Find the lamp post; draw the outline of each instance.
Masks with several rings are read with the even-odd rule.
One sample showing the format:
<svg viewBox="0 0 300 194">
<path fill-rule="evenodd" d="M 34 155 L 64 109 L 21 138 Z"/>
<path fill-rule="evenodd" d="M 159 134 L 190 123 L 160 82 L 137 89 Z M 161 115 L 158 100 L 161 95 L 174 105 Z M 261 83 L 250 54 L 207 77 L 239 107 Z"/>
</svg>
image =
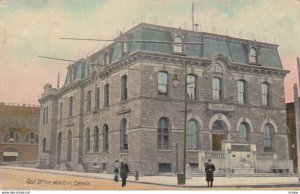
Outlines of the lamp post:
<svg viewBox="0 0 300 194">
<path fill-rule="evenodd" d="M 185 184 L 186 178 L 186 161 L 187 155 L 186 150 L 187 152 L 186 145 L 187 141 L 186 137 L 187 129 L 187 87 L 189 83 L 187 83 L 187 65 L 185 61 L 183 62 L 184 74 L 184 129 L 184 139 L 183 156 L 183 182 L 179 183 L 178 181 L 178 184 Z M 180 82 L 176 74 L 171 81 L 178 82 Z"/>
</svg>

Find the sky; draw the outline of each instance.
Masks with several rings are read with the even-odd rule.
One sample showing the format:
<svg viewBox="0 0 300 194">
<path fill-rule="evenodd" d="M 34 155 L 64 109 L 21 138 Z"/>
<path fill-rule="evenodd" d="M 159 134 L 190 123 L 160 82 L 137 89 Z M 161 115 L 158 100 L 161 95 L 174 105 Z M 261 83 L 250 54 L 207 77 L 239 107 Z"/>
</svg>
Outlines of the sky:
<svg viewBox="0 0 300 194">
<path fill-rule="evenodd" d="M 95 52 L 109 44 L 108 42 L 75 41 L 58 39 L 62 37 L 112 39 L 123 32 L 142 22 L 153 24 L 191 29 L 191 10 L 192 0 L 85 0 L 0 0 L 0 102 L 26 104 L 33 104 L 37 105 L 45 84 L 50 82 L 55 88 L 59 71 L 60 77 L 60 86 L 64 83 L 68 62 L 43 59 L 37 56 L 46 56 L 73 60 L 77 60 Z M 285 92 L 286 102 L 293 102 L 293 84 L 298 81 L 296 57 L 300 57 L 300 0 L 193 0 L 195 9 L 195 23 L 199 24 L 198 31 L 211 32 L 213 26 L 216 34 L 228 34 L 233 37 L 243 38 L 277 44 L 279 52 L 284 69 L 291 71 L 285 78 Z"/>
</svg>

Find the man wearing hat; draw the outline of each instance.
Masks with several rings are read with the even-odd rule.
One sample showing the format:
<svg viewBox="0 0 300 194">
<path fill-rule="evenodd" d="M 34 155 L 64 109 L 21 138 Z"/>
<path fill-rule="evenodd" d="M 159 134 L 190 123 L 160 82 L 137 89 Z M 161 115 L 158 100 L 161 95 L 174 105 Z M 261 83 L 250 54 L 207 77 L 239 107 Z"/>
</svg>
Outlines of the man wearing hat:
<svg viewBox="0 0 300 194">
<path fill-rule="evenodd" d="M 206 175 L 206 179 L 208 186 L 206 187 L 212 187 L 214 178 L 213 172 L 215 171 L 215 165 L 211 163 L 211 159 L 208 159 L 208 162 L 205 168 Z"/>
</svg>

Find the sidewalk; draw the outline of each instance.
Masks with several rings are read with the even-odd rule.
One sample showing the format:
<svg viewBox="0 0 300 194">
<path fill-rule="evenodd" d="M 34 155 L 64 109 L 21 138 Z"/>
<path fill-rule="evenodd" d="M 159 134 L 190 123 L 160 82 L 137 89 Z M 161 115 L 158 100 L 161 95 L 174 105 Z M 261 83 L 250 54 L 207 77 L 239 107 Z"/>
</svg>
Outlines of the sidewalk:
<svg viewBox="0 0 300 194">
<path fill-rule="evenodd" d="M 298 181 L 298 177 L 294 176 L 292 177 L 229 177 L 215 177 L 214 187 L 225 187 L 250 188 L 279 187 L 300 187 L 300 185 Z M 139 181 L 135 181 L 135 177 L 129 176 L 127 180 L 130 182 L 135 182 L 147 184 L 163 185 L 168 186 L 193 188 L 197 188 L 206 187 L 205 177 L 192 177 L 191 179 L 187 179 L 185 185 L 177 185 L 177 176 L 149 176 L 139 177 Z M 61 174 L 75 176 L 94 178 L 113 180 L 113 174 L 91 173 L 85 173 L 70 171 L 64 171 L 48 169 L 41 169 L 20 167 L 10 166 L 0 166 L 0 168 L 13 169 L 25 171 L 32 171 L 48 173 L 57 174 Z"/>
</svg>

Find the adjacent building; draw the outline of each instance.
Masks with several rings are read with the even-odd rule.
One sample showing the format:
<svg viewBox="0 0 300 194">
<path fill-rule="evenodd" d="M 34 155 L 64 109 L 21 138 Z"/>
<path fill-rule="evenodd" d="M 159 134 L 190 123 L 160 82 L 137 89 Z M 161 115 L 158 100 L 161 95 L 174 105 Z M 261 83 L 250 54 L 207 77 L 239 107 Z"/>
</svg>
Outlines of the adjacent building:
<svg viewBox="0 0 300 194">
<path fill-rule="evenodd" d="M 297 172 L 298 167 L 297 158 L 297 145 L 296 136 L 297 138 L 296 132 L 295 115 L 295 107 L 294 102 L 291 102 L 286 104 L 287 118 L 288 131 L 289 131 L 288 135 L 289 139 L 289 145 L 290 157 L 293 162 L 294 170 L 294 172 Z"/>
<path fill-rule="evenodd" d="M 38 158 L 39 127 L 39 116 L 40 110 L 39 106 L 23 104 L 24 105 L 4 103 L 2 101 L 0 104 L 0 162 L 20 162 L 29 161 L 35 163 Z"/>
<path fill-rule="evenodd" d="M 274 172 L 293 172 L 292 162 L 289 158 L 288 139 L 284 93 L 284 78 L 289 71 L 284 70 L 277 49 L 278 45 L 207 33 L 141 23 L 118 37 L 111 44 L 86 58 L 69 65 L 64 86 L 58 89 L 46 84 L 42 96 L 39 100 L 41 104 L 39 156 L 40 161 L 45 161 L 45 165 L 51 168 L 92 171 L 97 169 L 103 172 L 112 173 L 115 160 L 127 161 L 131 171 L 138 171 L 140 175 L 153 175 L 161 173 L 176 173 L 183 171 L 183 156 L 185 101 L 187 106 L 187 162 L 193 170 L 203 172 L 204 164 L 210 157 L 215 164 L 218 173 L 231 173 L 246 174 Z M 179 84 L 173 81 L 179 79 Z"/>
</svg>

